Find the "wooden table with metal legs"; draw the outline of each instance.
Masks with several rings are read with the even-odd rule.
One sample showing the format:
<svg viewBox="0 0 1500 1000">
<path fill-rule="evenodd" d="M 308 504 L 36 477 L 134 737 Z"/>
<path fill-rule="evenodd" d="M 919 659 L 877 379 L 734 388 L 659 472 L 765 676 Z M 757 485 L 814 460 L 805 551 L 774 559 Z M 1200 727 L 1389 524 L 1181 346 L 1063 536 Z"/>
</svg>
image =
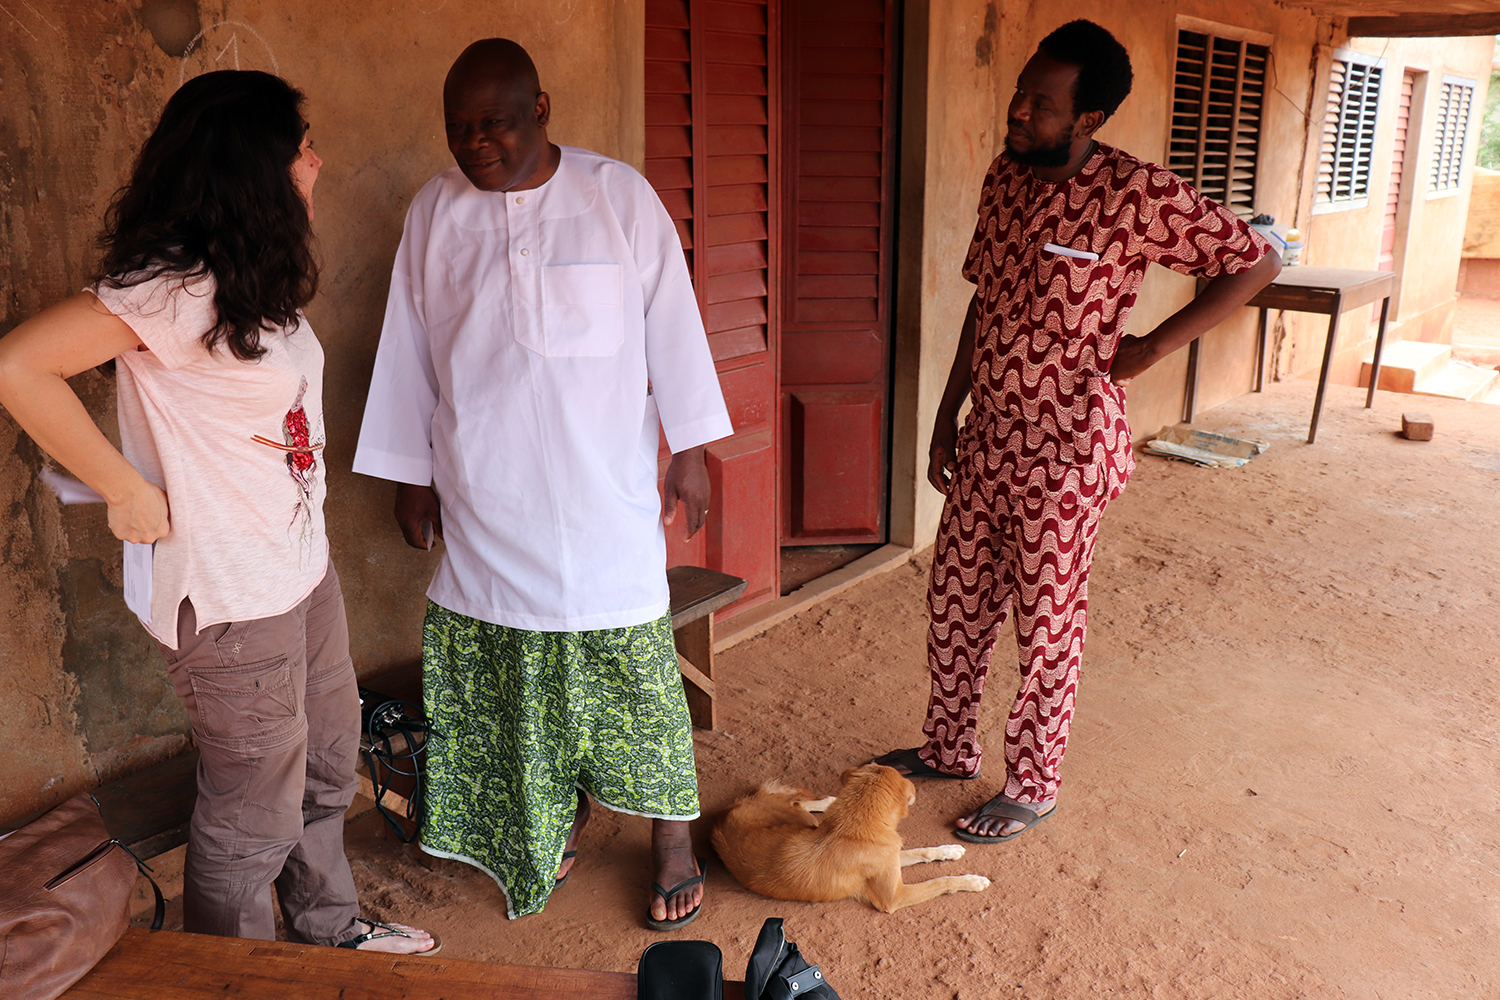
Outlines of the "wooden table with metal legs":
<svg viewBox="0 0 1500 1000">
<path fill-rule="evenodd" d="M 1266 361 L 1268 310 L 1279 309 L 1329 315 L 1329 321 L 1308 438 L 1309 445 L 1315 440 L 1336 340 L 1339 317 L 1344 312 L 1378 300 L 1382 301 L 1366 406 L 1371 409 L 1379 376 L 1381 358 L 1389 311 L 1390 298 L 1395 288 L 1395 275 L 1389 272 L 1298 265 L 1284 267 L 1276 278 L 1246 304 L 1259 309 L 1255 373 L 1255 391 L 1262 391 Z M 1192 421 L 1197 391 L 1199 344 L 1194 340 L 1189 355 L 1186 419 Z"/>
</svg>

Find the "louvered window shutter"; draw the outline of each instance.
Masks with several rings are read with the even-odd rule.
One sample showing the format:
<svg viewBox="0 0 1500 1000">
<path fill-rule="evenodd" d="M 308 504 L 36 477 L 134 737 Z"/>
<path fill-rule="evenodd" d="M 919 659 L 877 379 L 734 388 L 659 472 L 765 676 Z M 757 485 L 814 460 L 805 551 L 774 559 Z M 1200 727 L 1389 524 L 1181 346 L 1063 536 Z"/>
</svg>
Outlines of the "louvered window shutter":
<svg viewBox="0 0 1500 1000">
<path fill-rule="evenodd" d="M 1254 203 L 1262 113 L 1269 47 L 1245 41 L 1179 30 L 1168 168 L 1203 192 L 1245 218 L 1255 214 Z"/>
<path fill-rule="evenodd" d="M 1458 190 L 1467 131 L 1474 90 L 1473 82 L 1445 76 L 1442 86 L 1434 131 L 1429 193 L 1437 193 Z"/>
<path fill-rule="evenodd" d="M 1334 59 L 1331 67 L 1317 182 L 1316 201 L 1324 204 L 1357 206 L 1368 202 L 1378 106 L 1383 69 L 1377 64 L 1352 60 Z"/>
</svg>

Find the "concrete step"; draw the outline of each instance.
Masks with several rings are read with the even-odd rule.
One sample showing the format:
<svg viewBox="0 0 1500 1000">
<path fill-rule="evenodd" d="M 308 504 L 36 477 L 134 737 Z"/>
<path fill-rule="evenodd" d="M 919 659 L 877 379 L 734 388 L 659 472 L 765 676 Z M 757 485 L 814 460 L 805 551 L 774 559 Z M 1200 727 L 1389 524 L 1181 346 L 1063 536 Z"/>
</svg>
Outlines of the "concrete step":
<svg viewBox="0 0 1500 1000">
<path fill-rule="evenodd" d="M 1415 394 L 1484 402 L 1491 402 L 1500 384 L 1500 373 L 1493 368 L 1462 361 L 1454 361 L 1445 368 L 1420 380 L 1415 386 Z"/>
<path fill-rule="evenodd" d="M 1452 346 L 1454 359 L 1470 362 L 1484 366 L 1493 368 L 1500 365 L 1500 346 L 1480 345 L 1456 343 Z"/>
<path fill-rule="evenodd" d="M 1413 394 L 1416 385 L 1438 374 L 1448 365 L 1452 357 L 1452 346 L 1414 341 L 1398 341 L 1384 345 L 1379 385 L 1382 390 Z M 1359 383 L 1361 387 L 1368 386 L 1371 361 L 1367 360 L 1362 363 Z"/>
</svg>

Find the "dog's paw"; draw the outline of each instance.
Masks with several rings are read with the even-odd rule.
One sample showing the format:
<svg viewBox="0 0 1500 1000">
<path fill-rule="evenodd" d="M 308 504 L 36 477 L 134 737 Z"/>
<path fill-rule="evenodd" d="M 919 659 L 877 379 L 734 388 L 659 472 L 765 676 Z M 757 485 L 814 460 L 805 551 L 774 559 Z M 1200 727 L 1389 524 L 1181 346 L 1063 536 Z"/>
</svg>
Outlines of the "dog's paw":
<svg viewBox="0 0 1500 1000">
<path fill-rule="evenodd" d="M 969 891 L 976 892 L 986 890 L 991 884 L 991 880 L 984 876 L 971 874 L 957 877 L 962 883 L 958 888 L 958 891 Z"/>
<path fill-rule="evenodd" d="M 930 849 L 933 855 L 932 860 L 940 860 L 944 861 L 961 859 L 965 854 L 967 850 L 961 845 L 952 844 L 935 847 Z"/>
</svg>

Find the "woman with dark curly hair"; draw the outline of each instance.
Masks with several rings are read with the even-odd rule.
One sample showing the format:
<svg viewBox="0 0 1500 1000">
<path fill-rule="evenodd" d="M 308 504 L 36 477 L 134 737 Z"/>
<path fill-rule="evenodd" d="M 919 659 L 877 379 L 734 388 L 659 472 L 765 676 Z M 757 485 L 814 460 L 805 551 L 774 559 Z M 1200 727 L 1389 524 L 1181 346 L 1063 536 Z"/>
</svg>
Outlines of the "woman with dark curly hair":
<svg viewBox="0 0 1500 1000">
<path fill-rule="evenodd" d="M 164 653 L 173 688 L 184 702 L 201 755 L 185 870 L 184 927 L 191 932 L 270 939 L 274 934 L 273 884 L 291 941 L 430 955 L 439 945 L 426 931 L 362 919 L 343 845 L 343 816 L 354 795 L 360 712 L 344 608 L 325 533 L 321 347 L 301 312 L 319 284 L 311 247 L 312 191 L 322 162 L 307 136 L 301 93 L 269 73 L 225 71 L 197 76 L 174 93 L 107 215 L 100 274 L 91 287 L 24 322 L 0 342 L 0 402 L 43 449 L 105 498 L 111 531 L 125 542 L 153 546 L 144 568 L 127 561 L 126 591 L 143 595 L 135 610 Z M 65 379 L 114 358 L 116 363 L 121 450 L 109 444 Z"/>
</svg>

